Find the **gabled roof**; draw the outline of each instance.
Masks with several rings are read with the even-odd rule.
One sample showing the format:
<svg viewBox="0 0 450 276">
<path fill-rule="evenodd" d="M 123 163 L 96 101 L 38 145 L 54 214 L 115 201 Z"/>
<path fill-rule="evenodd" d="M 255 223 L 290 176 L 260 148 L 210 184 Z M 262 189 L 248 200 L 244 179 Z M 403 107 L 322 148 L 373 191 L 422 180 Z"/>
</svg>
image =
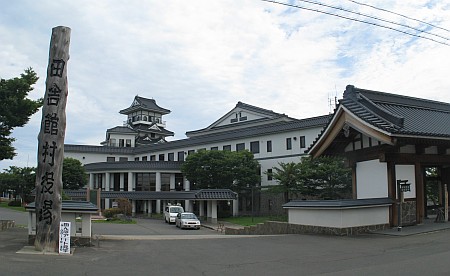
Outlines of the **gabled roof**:
<svg viewBox="0 0 450 276">
<path fill-rule="evenodd" d="M 130 127 L 126 126 L 117 126 L 109 129 L 107 129 L 107 133 L 112 133 L 129 134 L 136 134 L 136 131 Z"/>
<path fill-rule="evenodd" d="M 162 127 L 157 126 L 157 125 L 158 124 L 154 123 L 150 125 L 144 124 L 139 124 L 133 127 L 133 128 L 136 132 L 149 133 L 153 133 L 160 134 L 164 136 L 173 136 L 174 134 L 173 132 L 166 129 Z"/>
<path fill-rule="evenodd" d="M 411 97 L 357 88 L 351 85 L 347 85 L 344 95 L 334 113 L 332 118 L 308 151 L 312 156 L 317 156 L 324 152 L 331 144 L 333 139 L 339 136 L 342 136 L 343 128 L 351 127 L 383 142 L 391 145 L 395 143 L 395 138 L 443 139 L 450 140 L 450 104 L 446 103 Z"/>
<path fill-rule="evenodd" d="M 248 127 L 252 125 L 268 123 L 270 121 L 293 121 L 297 119 L 291 118 L 284 114 L 277 113 L 271 110 L 266 109 L 247 104 L 242 102 L 238 102 L 235 107 L 220 118 L 207 127 L 199 130 L 191 131 L 186 132 L 186 136 L 193 137 L 198 135 L 202 135 L 208 132 L 214 132 L 227 131 L 231 128 L 241 128 Z M 252 119 L 248 119 L 245 116 L 245 120 L 237 119 L 232 124 L 230 121 L 235 114 L 245 112 L 252 115 Z"/>
<path fill-rule="evenodd" d="M 441 137 L 450 138 L 450 104 L 423 99 L 356 88 L 353 86 L 348 86 L 340 103 L 356 116 L 375 127 L 385 131 L 394 136 L 402 135 L 432 137 Z"/>
<path fill-rule="evenodd" d="M 155 100 L 154 99 L 150 99 L 137 96 L 135 96 L 134 100 L 131 106 L 127 108 L 120 111 L 121 112 L 118 113 L 127 115 L 130 113 L 140 110 L 144 110 L 159 113 L 164 115 L 165 114 L 169 114 L 171 111 L 167 109 L 161 107 L 157 105 Z"/>
</svg>

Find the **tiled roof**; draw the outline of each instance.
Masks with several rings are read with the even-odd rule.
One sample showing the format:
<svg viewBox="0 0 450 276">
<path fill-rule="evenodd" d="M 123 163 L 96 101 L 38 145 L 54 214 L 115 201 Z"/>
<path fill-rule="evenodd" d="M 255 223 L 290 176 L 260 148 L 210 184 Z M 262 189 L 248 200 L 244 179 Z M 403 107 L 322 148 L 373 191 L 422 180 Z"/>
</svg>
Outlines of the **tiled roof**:
<svg viewBox="0 0 450 276">
<path fill-rule="evenodd" d="M 119 161 L 117 162 L 104 162 L 92 163 L 84 165 L 85 170 L 88 172 L 102 171 L 106 170 L 111 171 L 118 170 L 122 171 L 127 170 L 147 170 L 151 169 L 160 170 L 180 170 L 182 162 L 180 161 L 163 161 L 165 162 L 157 161 Z"/>
<path fill-rule="evenodd" d="M 174 134 L 174 133 L 162 127 L 158 127 L 158 129 L 150 129 L 151 125 L 141 124 L 134 126 L 133 128 L 136 132 L 153 133 L 164 134 L 162 135 L 169 136 L 173 136 Z M 154 122 L 152 125 L 155 124 Z"/>
<path fill-rule="evenodd" d="M 387 132 L 394 136 L 405 136 L 439 137 L 450 138 L 450 104 L 405 96 L 361 89 L 352 86 L 348 86 L 340 103 L 342 105 L 355 115 L 366 122 L 379 129 Z"/>
<path fill-rule="evenodd" d="M 135 134 L 136 132 L 136 131 L 129 127 L 125 126 L 116 126 L 116 127 L 108 129 L 107 130 L 108 133 L 130 133 Z"/>
<path fill-rule="evenodd" d="M 169 114 L 170 110 L 161 107 L 157 105 L 155 100 L 153 99 L 144 98 L 139 96 L 136 96 L 133 102 L 133 103 L 137 102 L 138 104 L 137 105 L 133 105 L 127 108 L 120 111 L 119 113 L 122 114 L 128 114 L 134 111 L 139 110 L 144 110 L 157 112 L 163 114 Z"/>
<path fill-rule="evenodd" d="M 62 211 L 75 211 L 86 212 L 90 212 L 94 213 L 98 211 L 98 207 L 92 203 L 90 202 L 85 201 L 81 201 L 63 200 L 62 203 L 61 207 Z M 32 202 L 25 207 L 27 209 L 32 210 L 36 208 L 35 203 L 36 202 Z"/>
<path fill-rule="evenodd" d="M 256 113 L 265 114 L 276 117 L 286 116 L 285 114 L 277 113 L 271 110 L 266 109 L 258 107 L 244 103 L 239 101 L 236 106 L 241 108 L 256 112 Z"/>
<path fill-rule="evenodd" d="M 203 190 L 198 190 L 198 191 L 195 195 L 196 199 L 200 200 L 203 199 L 208 199 L 225 200 L 236 199 L 238 195 L 234 192 L 228 189 L 201 189 Z"/>
<path fill-rule="evenodd" d="M 101 191 L 101 198 L 124 198 L 136 200 L 158 200 L 156 199 L 165 200 L 232 200 L 237 198 L 237 194 L 232 191 L 228 189 L 201 189 L 203 190 L 181 191 L 162 191 L 158 192 L 152 191 Z M 71 197 L 78 198 L 86 198 L 86 190 L 64 190 L 65 194 Z"/>
<path fill-rule="evenodd" d="M 334 209 L 349 208 L 369 206 L 374 206 L 389 205 L 393 203 L 393 200 L 389 198 L 371 198 L 369 199 L 342 200 L 293 200 L 283 205 L 283 208 L 308 208 L 315 209 L 313 208 L 330 209 Z"/>
</svg>

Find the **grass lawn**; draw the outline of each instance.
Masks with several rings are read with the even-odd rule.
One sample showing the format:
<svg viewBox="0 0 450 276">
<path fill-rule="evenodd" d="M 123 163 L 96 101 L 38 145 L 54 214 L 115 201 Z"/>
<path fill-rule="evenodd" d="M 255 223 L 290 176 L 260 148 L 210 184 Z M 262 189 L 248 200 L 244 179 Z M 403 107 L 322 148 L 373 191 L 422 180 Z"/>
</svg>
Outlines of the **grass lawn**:
<svg viewBox="0 0 450 276">
<path fill-rule="evenodd" d="M 24 207 L 18 207 L 8 206 L 8 202 L 1 201 L 0 203 L 0 207 L 2 208 L 6 208 L 15 210 L 20 211 L 24 211 L 24 212 L 26 211 Z"/>
<path fill-rule="evenodd" d="M 255 225 L 259 223 L 263 223 L 266 221 L 282 221 L 287 222 L 287 216 L 262 216 L 264 217 L 258 216 L 253 217 L 249 216 L 244 216 L 246 217 L 236 217 L 222 218 L 219 220 L 224 221 L 244 226 L 248 226 Z"/>
</svg>

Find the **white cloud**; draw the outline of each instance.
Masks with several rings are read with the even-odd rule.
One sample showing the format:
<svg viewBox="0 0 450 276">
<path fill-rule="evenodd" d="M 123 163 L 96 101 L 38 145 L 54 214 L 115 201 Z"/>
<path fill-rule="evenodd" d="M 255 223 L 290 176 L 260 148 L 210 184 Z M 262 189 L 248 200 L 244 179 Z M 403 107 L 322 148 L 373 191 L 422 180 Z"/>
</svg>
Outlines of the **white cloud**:
<svg viewBox="0 0 450 276">
<path fill-rule="evenodd" d="M 5 79 L 17 76 L 31 65 L 41 78 L 30 98 L 42 97 L 44 90 L 51 28 L 60 25 L 71 27 L 70 60 L 68 66 L 69 88 L 66 143 L 99 144 L 105 137 L 105 129 L 120 125 L 125 118 L 117 112 L 130 105 L 135 95 L 156 99 L 158 104 L 173 111 L 165 118 L 168 129 L 176 133 L 176 138 L 184 138 L 184 132 L 206 127 L 241 101 L 299 118 L 323 115 L 329 112 L 328 97 L 336 94 L 339 98 L 348 83 L 359 87 L 449 102 L 450 80 L 447 76 L 450 47 L 383 29 L 317 13 L 255 0 L 134 1 L 101 0 L 97 1 L 11 1 L 3 5 L 0 11 L 0 76 Z M 450 29 L 450 5 L 443 1 L 380 1 L 370 4 L 430 22 Z M 40 115 L 36 114 L 28 125 L 14 132 L 19 155 L 12 161 L 0 161 L 0 168 L 16 165 L 23 166 L 34 161 L 36 139 L 39 129 Z M 337 5 L 363 13 L 374 14 L 419 28 L 425 27 L 419 23 L 346 1 L 325 1 L 331 5 Z M 433 28 L 433 32 L 449 37 L 449 32 Z M 293 2 L 306 7 L 319 8 L 313 5 L 301 2 Z"/>
</svg>

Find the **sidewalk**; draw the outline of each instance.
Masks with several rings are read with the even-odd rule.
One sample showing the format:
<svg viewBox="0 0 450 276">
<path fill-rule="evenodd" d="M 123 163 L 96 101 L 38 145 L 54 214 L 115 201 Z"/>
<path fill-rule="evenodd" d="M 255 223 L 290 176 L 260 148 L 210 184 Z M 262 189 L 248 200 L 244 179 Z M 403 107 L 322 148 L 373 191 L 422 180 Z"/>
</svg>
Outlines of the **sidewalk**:
<svg viewBox="0 0 450 276">
<path fill-rule="evenodd" d="M 423 223 L 418 225 L 402 227 L 400 232 L 397 227 L 395 227 L 386 230 L 378 231 L 371 232 L 371 234 L 375 234 L 395 236 L 407 236 L 421 234 L 430 233 L 438 231 L 444 231 L 450 229 L 450 222 L 434 222 L 434 219 L 425 219 Z"/>
</svg>

